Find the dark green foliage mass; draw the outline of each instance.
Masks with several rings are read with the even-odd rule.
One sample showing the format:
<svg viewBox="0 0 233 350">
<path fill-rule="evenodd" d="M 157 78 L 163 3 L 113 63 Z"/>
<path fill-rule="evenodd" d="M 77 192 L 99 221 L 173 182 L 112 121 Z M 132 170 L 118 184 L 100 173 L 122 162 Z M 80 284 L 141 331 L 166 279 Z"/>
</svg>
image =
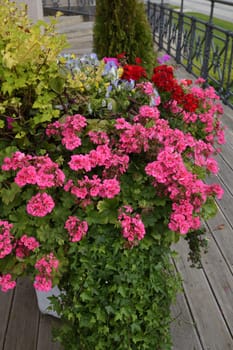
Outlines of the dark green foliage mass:
<svg viewBox="0 0 233 350">
<path fill-rule="evenodd" d="M 155 64 L 155 59 L 156 55 L 154 49 L 153 40 L 150 26 L 147 19 L 144 3 L 138 0 L 97 0 L 96 7 L 96 16 L 94 28 L 94 49 L 100 59 L 105 56 L 113 57 L 122 52 L 126 52 L 129 58 L 129 63 L 133 64 L 136 57 L 140 57 L 142 60 L 142 64 L 149 72 Z"/>
<path fill-rule="evenodd" d="M 70 253 L 70 274 L 60 282 L 66 292 L 60 296 L 60 302 L 54 299 L 54 305 L 64 321 L 69 320 L 62 329 L 57 329 L 55 333 L 56 339 L 60 341 L 66 350 L 104 350 L 108 349 L 117 350 L 171 350 L 170 321 L 171 323 L 170 306 L 174 299 L 178 289 L 179 281 L 175 276 L 170 259 L 170 251 L 164 247 L 165 243 L 160 247 L 152 237 L 148 235 L 139 245 L 132 248 L 123 247 L 116 230 L 109 225 L 109 232 L 102 230 L 100 226 L 93 227 L 93 232 L 89 232 L 89 238 L 79 241 L 79 251 L 77 255 L 76 246 Z"/>
</svg>

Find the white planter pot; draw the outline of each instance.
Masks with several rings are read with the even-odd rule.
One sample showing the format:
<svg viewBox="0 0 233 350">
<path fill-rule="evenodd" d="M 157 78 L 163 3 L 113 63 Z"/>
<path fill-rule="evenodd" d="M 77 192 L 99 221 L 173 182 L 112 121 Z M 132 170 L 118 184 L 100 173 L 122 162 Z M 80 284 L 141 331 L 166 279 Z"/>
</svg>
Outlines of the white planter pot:
<svg viewBox="0 0 233 350">
<path fill-rule="evenodd" d="M 41 313 L 50 315 L 55 317 L 60 318 L 58 314 L 54 311 L 50 310 L 48 310 L 48 308 L 51 304 L 49 299 L 48 298 L 48 297 L 55 296 L 59 296 L 61 293 L 58 287 L 56 286 L 55 286 L 48 292 L 44 292 L 36 290 L 36 294 L 37 298 L 38 306 Z"/>
</svg>

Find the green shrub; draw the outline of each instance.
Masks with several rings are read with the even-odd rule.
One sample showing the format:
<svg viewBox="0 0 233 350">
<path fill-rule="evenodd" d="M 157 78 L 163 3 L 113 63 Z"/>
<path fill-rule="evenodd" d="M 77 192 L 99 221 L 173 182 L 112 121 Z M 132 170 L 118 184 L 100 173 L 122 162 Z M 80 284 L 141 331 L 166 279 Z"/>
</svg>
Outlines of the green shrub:
<svg viewBox="0 0 233 350">
<path fill-rule="evenodd" d="M 22 148 L 26 148 L 34 144 L 40 142 L 41 134 L 40 130 L 43 125 L 60 115 L 59 111 L 53 107 L 58 95 L 63 89 L 64 80 L 61 74 L 57 61 L 58 55 L 66 45 L 65 37 L 55 34 L 54 27 L 55 21 L 48 24 L 42 21 L 32 24 L 29 20 L 24 6 L 16 8 L 13 3 L 8 0 L 0 0 L 1 9 L 0 14 L 1 27 L 0 38 L 0 138 L 7 143 L 12 143 L 12 139 L 15 138 L 16 144 Z M 9 125 L 9 116 L 10 118 L 10 128 Z"/>
<path fill-rule="evenodd" d="M 96 7 L 96 13 L 94 29 L 94 50 L 100 59 L 105 56 L 114 57 L 117 53 L 126 52 L 129 58 L 129 62 L 133 64 L 136 57 L 141 57 L 144 67 L 146 67 L 149 73 L 155 64 L 156 56 L 153 45 L 153 39 L 149 23 L 148 23 L 144 5 L 142 1 L 134 0 L 97 0 Z"/>
<path fill-rule="evenodd" d="M 118 234 L 118 230 L 111 225 L 106 226 L 94 225 L 88 233 L 89 238 L 81 240 L 78 251 L 74 248 L 69 256 L 69 273 L 61 280 L 60 287 L 67 292 L 60 297 L 60 303 L 54 300 L 57 310 L 64 320 L 70 320 L 63 329 L 58 329 L 55 333 L 56 339 L 60 340 L 65 350 L 94 350 L 115 349 L 119 350 L 160 349 L 171 349 L 170 322 L 171 324 L 170 306 L 174 299 L 179 287 L 179 280 L 174 271 L 169 258 L 171 253 L 164 242 L 159 243 L 151 237 L 153 229 L 147 231 L 147 237 L 133 248 L 127 247 L 127 243 L 120 240 Z"/>
</svg>

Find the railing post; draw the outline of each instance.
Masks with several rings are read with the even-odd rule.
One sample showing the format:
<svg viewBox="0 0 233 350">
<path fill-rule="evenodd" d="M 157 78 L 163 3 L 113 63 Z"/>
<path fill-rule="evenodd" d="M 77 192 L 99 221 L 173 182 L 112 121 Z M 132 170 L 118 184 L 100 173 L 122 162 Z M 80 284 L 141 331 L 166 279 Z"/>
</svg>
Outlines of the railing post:
<svg viewBox="0 0 233 350">
<path fill-rule="evenodd" d="M 167 49 L 167 53 L 170 54 L 171 48 L 171 41 L 172 27 L 173 26 L 169 25 L 168 34 L 168 42 Z M 172 13 L 170 10 L 169 15 L 169 24 L 172 23 Z"/>
<path fill-rule="evenodd" d="M 163 41 L 164 25 L 164 2 L 165 1 L 161 0 L 160 13 L 160 17 L 159 34 L 159 49 L 163 49 Z"/>
<path fill-rule="evenodd" d="M 187 70 L 190 74 L 192 71 L 192 67 L 193 61 L 192 63 L 193 56 L 193 52 L 195 36 L 196 26 L 196 18 L 194 17 L 192 17 L 191 22 L 191 33 L 188 48 L 188 56 L 187 61 L 188 59 L 187 66 Z"/>
<path fill-rule="evenodd" d="M 215 0 L 210 0 L 211 2 L 211 8 L 210 12 L 209 21 L 206 25 L 205 45 L 204 51 L 203 64 L 201 68 L 201 76 L 205 79 L 207 79 L 208 75 L 208 70 L 210 55 L 211 42 L 212 40 L 213 30 L 212 23 Z"/>
<path fill-rule="evenodd" d="M 183 11 L 184 5 L 184 0 L 181 0 L 179 16 L 178 23 L 178 34 L 176 50 L 176 62 L 179 63 L 181 62 L 181 46 L 183 31 L 184 15 Z"/>
<path fill-rule="evenodd" d="M 150 1 L 147 1 L 146 3 L 146 7 L 147 17 L 150 23 Z"/>
<path fill-rule="evenodd" d="M 147 2 L 147 7 L 148 19 L 151 27 L 153 38 L 154 44 L 155 42 L 155 35 L 156 29 L 155 25 L 156 25 L 155 21 L 156 17 L 156 3 L 153 3 L 150 1 Z"/>
<path fill-rule="evenodd" d="M 178 36 L 177 40 L 176 55 L 176 61 L 178 64 L 181 63 L 181 47 L 183 32 L 183 23 L 184 19 L 183 10 L 183 0 L 182 0 L 179 14 L 178 25 Z"/>
</svg>

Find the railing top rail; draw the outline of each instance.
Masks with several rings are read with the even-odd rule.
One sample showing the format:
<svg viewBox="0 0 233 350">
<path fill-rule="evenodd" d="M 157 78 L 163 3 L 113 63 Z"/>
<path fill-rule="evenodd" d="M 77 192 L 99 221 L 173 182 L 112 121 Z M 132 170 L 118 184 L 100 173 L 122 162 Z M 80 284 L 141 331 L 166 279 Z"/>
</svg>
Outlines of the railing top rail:
<svg viewBox="0 0 233 350">
<path fill-rule="evenodd" d="M 219 3 L 225 5 L 233 6 L 233 3 L 228 1 L 222 0 L 206 0 L 211 2 L 214 3 Z"/>
</svg>

